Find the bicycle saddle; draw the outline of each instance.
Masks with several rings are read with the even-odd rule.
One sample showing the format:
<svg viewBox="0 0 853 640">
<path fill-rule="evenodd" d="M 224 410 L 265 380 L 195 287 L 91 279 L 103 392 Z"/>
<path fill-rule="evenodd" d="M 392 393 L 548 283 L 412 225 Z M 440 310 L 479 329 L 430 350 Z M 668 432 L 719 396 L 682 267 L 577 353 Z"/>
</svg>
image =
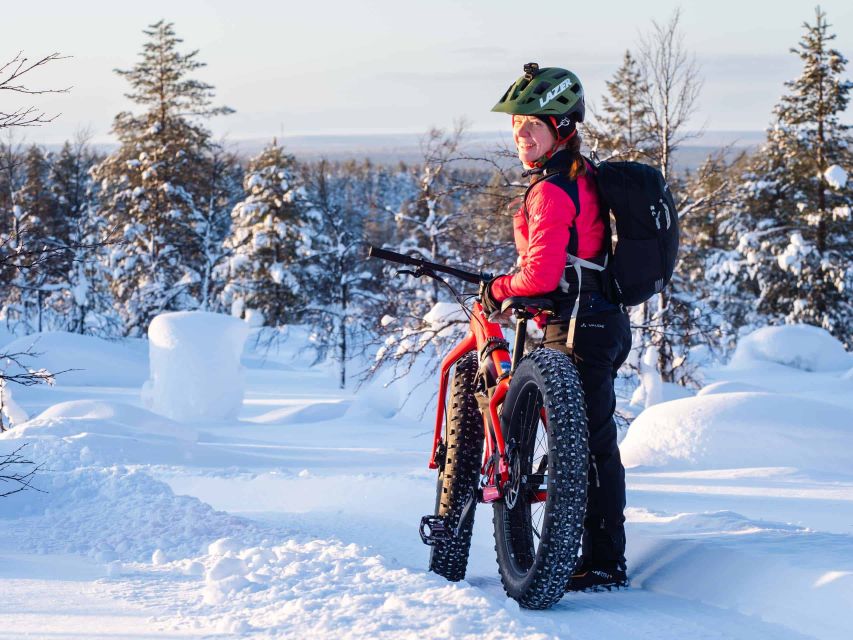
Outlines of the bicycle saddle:
<svg viewBox="0 0 853 640">
<path fill-rule="evenodd" d="M 518 312 L 525 312 L 529 309 L 533 309 L 539 312 L 553 312 L 554 308 L 554 302 L 547 298 L 537 298 L 514 296 L 501 301 L 501 312 L 512 309 Z"/>
</svg>

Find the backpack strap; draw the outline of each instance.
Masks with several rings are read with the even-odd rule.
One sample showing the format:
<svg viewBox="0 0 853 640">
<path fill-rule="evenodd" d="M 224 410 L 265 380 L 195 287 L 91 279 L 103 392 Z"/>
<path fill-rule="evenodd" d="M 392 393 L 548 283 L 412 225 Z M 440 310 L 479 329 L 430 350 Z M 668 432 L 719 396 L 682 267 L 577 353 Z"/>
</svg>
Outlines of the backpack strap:
<svg viewBox="0 0 853 640">
<path fill-rule="evenodd" d="M 577 291 L 570 318 L 566 342 L 566 347 L 569 354 L 573 354 L 574 338 L 577 318 L 579 311 L 579 307 L 581 291 L 582 273 L 582 268 L 590 269 L 595 271 L 602 272 L 606 270 L 609 259 L 609 253 L 604 256 L 604 264 L 600 265 L 590 261 L 582 259 L 567 253 L 567 262 L 573 269 L 577 278 Z M 560 282 L 560 288 L 567 292 L 572 288 L 564 277 Z"/>
</svg>

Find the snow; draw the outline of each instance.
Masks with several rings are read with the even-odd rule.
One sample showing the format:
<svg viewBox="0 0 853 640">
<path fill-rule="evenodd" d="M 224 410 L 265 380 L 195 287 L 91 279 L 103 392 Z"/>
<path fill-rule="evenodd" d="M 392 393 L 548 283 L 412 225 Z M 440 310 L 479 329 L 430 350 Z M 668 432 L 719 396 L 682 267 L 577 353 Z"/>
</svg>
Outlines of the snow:
<svg viewBox="0 0 853 640">
<path fill-rule="evenodd" d="M 267 352 L 259 333 L 242 354 L 246 389 L 238 415 L 229 419 L 190 418 L 180 423 L 142 407 L 138 376 L 123 377 L 125 368 L 147 371 L 147 354 L 137 343 L 81 342 L 71 334 L 52 336 L 55 348 L 100 365 L 90 384 L 16 390 L 16 401 L 33 418 L 0 435 L 0 453 L 25 443 L 28 456 L 44 465 L 35 482 L 40 489 L 0 499 L 0 637 L 198 638 L 203 637 L 420 638 L 711 638 L 758 639 L 847 638 L 853 618 L 853 424 L 853 364 L 827 334 L 804 327 L 766 328 L 743 338 L 731 364 L 701 371 L 708 384 L 694 396 L 677 398 L 669 388 L 631 424 L 621 448 L 628 468 L 627 552 L 632 589 L 613 593 L 568 595 L 549 612 L 527 612 L 505 597 L 496 573 L 489 507 L 478 507 L 467 580 L 451 584 L 425 570 L 429 550 L 417 539 L 416 524 L 433 506 L 436 476 L 426 469 L 433 414 L 420 412 L 434 392 L 435 375 L 422 387 L 389 371 L 357 390 L 339 390 L 331 368 L 309 366 L 308 331 L 293 327 Z M 231 328 L 212 315 L 193 319 L 194 337 L 228 335 Z M 187 379 L 204 357 L 186 352 L 177 363 Z M 435 365 L 419 359 L 414 365 L 432 375 Z M 235 341 L 218 350 L 240 355 Z"/>
<path fill-rule="evenodd" d="M 39 368 L 44 368 L 54 374 L 62 373 L 56 376 L 56 387 L 77 386 L 141 386 L 147 377 L 148 362 L 139 356 L 139 343 L 135 341 L 107 342 L 91 336 L 61 332 L 43 332 L 19 338 L 6 344 L 2 351 L 6 353 L 23 353 L 29 351 L 37 355 L 37 359 L 26 357 L 21 362 L 26 365 L 37 363 Z M 8 374 L 21 373 L 21 368 L 12 366 L 6 369 Z"/>
<path fill-rule="evenodd" d="M 155 412 L 179 421 L 188 421 L 196 419 L 223 420 L 233 417 L 240 408 L 243 397 L 243 383 L 240 359 L 250 329 L 248 324 L 230 316 L 205 312 L 173 312 L 158 315 L 152 321 L 148 331 L 149 341 L 151 376 L 143 391 L 146 405 Z"/>
<path fill-rule="evenodd" d="M 840 190 L 846 186 L 848 177 L 848 173 L 839 165 L 831 165 L 824 173 L 824 177 L 827 182 L 833 189 Z"/>
<path fill-rule="evenodd" d="M 424 321 L 435 331 L 438 337 L 444 337 L 451 336 L 457 330 L 454 323 L 467 323 L 467 318 L 457 302 L 437 302 L 424 317 Z"/>
<path fill-rule="evenodd" d="M 853 365 L 853 358 L 828 332 L 813 326 L 794 325 L 763 328 L 742 337 L 728 366 L 706 372 L 715 381 L 692 398 L 682 398 L 650 407 L 634 421 L 620 447 L 625 467 L 688 468 L 793 467 L 818 473 L 853 474 L 853 424 L 849 418 L 853 409 L 853 387 L 844 376 Z M 814 394 L 819 388 L 827 394 Z"/>
<path fill-rule="evenodd" d="M 787 325 L 762 328 L 744 337 L 740 340 L 730 363 L 732 367 L 749 367 L 756 363 L 773 362 L 807 371 L 830 371 L 845 370 L 853 367 L 853 356 L 845 350 L 842 344 L 823 329 L 808 325 Z"/>
</svg>

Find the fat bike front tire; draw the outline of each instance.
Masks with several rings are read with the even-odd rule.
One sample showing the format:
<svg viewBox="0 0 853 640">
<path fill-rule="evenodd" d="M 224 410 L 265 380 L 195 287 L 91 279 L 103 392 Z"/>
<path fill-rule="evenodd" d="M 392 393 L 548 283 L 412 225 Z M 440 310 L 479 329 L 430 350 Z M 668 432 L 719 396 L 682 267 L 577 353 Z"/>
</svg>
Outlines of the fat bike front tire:
<svg viewBox="0 0 853 640">
<path fill-rule="evenodd" d="M 503 498 L 494 504 L 494 525 L 497 557 L 502 583 L 507 594 L 526 609 L 547 609 L 562 598 L 576 562 L 581 541 L 586 504 L 588 475 L 588 435 L 584 397 L 577 369 L 567 354 L 541 347 L 524 357 L 513 375 L 503 407 L 501 419 L 506 440 L 510 469 L 510 479 Z M 545 501 L 540 500 L 545 489 Z"/>
<path fill-rule="evenodd" d="M 460 517 L 472 494 L 475 500 L 478 487 L 484 435 L 482 418 L 474 392 L 478 363 L 476 351 L 462 357 L 455 366 L 446 418 L 446 450 L 444 462 L 440 464 L 434 514 L 445 518 L 445 524 L 452 530 L 458 529 L 458 533 L 446 540 L 439 541 L 431 547 L 429 569 L 451 581 L 459 581 L 465 578 L 474 522 L 476 501 L 460 524 Z"/>
</svg>

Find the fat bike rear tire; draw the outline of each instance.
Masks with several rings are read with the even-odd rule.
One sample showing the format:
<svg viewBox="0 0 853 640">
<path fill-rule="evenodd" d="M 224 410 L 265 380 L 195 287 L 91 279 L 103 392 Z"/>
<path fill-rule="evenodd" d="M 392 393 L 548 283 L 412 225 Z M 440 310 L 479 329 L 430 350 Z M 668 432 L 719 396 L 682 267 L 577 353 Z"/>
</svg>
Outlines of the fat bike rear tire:
<svg viewBox="0 0 853 640">
<path fill-rule="evenodd" d="M 510 480 L 503 498 L 494 504 L 493 516 L 497 557 L 502 583 L 507 594 L 526 609 L 547 609 L 561 599 L 577 559 L 581 541 L 586 504 L 588 475 L 588 436 L 584 397 L 577 369 L 567 354 L 541 347 L 524 357 L 514 373 L 502 410 L 502 420 L 510 467 Z M 535 493 L 547 489 L 545 501 L 538 501 Z"/>
<path fill-rule="evenodd" d="M 462 357 L 456 364 L 450 391 L 450 400 L 446 417 L 446 451 L 445 458 L 439 469 L 434 514 L 445 517 L 446 526 L 454 530 L 458 527 L 458 534 L 431 547 L 429 569 L 451 581 L 459 581 L 465 578 L 472 535 L 476 502 L 472 505 L 460 527 L 460 519 L 464 507 L 472 495 L 476 498 L 479 479 L 484 435 L 482 418 L 474 393 L 478 362 L 476 352 L 471 352 Z"/>
</svg>

